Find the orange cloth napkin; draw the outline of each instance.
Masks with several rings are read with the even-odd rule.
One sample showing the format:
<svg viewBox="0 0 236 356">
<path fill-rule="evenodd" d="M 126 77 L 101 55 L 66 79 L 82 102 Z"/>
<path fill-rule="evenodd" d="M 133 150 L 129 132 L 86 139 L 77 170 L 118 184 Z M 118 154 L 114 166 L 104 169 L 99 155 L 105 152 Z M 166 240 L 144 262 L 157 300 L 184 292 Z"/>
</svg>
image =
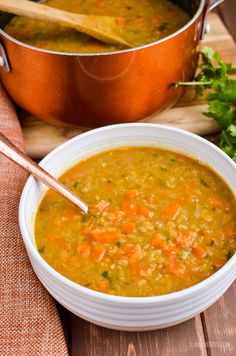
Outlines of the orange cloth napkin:
<svg viewBox="0 0 236 356">
<path fill-rule="evenodd" d="M 31 356 L 44 355 L 61 356 L 68 355 L 66 344 L 61 324 L 54 301 L 41 284 L 34 273 L 29 262 L 19 231 L 18 222 L 18 208 L 21 192 L 27 178 L 27 174 L 14 164 L 0 154 L 0 355 L 9 356 L 7 355 L 16 356 L 14 355 Z M 13 107 L 1 87 L 0 90 L 0 131 L 19 147 L 23 150 L 23 140 L 21 131 L 17 117 Z"/>
</svg>

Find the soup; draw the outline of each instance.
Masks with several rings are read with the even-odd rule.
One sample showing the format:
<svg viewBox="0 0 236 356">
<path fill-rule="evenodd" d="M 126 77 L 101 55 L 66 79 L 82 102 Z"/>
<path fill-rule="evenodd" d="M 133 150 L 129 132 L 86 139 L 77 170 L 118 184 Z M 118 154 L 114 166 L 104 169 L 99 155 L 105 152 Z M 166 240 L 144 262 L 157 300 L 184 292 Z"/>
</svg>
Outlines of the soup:
<svg viewBox="0 0 236 356">
<path fill-rule="evenodd" d="M 114 16 L 123 18 L 117 24 L 121 28 L 125 38 L 136 46 L 144 45 L 161 39 L 173 33 L 185 25 L 190 20 L 189 16 L 182 8 L 168 0 L 99 0 L 46 0 L 44 4 L 75 13 Z M 41 21 L 30 19 L 23 17 L 14 17 L 4 30 L 10 35 L 20 41 L 30 45 L 49 50 L 61 52 L 78 53 L 93 53 L 100 52 L 115 51 L 120 49 L 112 45 L 105 44 L 90 37 L 74 30 L 58 26 Z"/>
<path fill-rule="evenodd" d="M 64 276 L 81 285 L 94 290 L 115 295 L 132 297 L 157 296 L 182 290 L 204 280 L 223 266 L 236 250 L 236 207 L 235 198 L 226 183 L 208 167 L 197 161 L 174 152 L 151 147 L 123 147 L 101 153 L 80 162 L 63 175 L 60 180 L 89 204 L 90 208 L 89 214 L 85 214 L 50 189 L 40 203 L 35 222 L 35 238 L 38 251 L 48 264 Z"/>
</svg>

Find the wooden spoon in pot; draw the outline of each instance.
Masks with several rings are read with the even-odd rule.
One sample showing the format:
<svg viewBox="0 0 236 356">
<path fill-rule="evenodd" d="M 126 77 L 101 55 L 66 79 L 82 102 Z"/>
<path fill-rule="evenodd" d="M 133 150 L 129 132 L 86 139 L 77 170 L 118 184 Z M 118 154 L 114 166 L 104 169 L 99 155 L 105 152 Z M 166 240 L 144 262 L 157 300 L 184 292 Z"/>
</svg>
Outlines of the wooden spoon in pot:
<svg viewBox="0 0 236 356">
<path fill-rule="evenodd" d="M 104 42 L 125 47 L 132 48 L 133 46 L 119 35 L 120 28 L 119 28 L 117 23 L 119 19 L 114 17 L 77 14 L 57 9 L 52 7 L 26 0 L 0 0 L 0 10 L 6 12 L 21 16 L 24 16 L 57 24 L 58 25 L 72 28 Z"/>
<path fill-rule="evenodd" d="M 83 212 L 88 213 L 88 205 L 59 181 L 53 177 L 41 167 L 32 160 L 21 151 L 12 143 L 0 132 L 0 152 L 15 163 L 38 179 L 40 181 L 61 195 L 81 209 Z"/>
</svg>

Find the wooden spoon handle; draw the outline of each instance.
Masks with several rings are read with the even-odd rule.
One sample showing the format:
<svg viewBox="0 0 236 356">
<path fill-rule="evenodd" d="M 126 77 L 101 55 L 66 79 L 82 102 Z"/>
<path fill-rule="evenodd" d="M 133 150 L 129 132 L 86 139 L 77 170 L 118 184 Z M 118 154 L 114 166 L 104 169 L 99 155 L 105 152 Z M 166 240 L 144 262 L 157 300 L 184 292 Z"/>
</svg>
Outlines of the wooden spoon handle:
<svg viewBox="0 0 236 356">
<path fill-rule="evenodd" d="M 119 29 L 116 22 L 117 18 L 108 16 L 99 16 L 78 14 L 61 10 L 38 3 L 40 4 L 27 0 L 0 0 L 0 10 L 6 12 L 21 16 L 25 16 L 31 18 L 50 22 L 62 26 L 73 28 L 80 32 L 85 33 L 95 38 L 108 43 L 121 45 L 129 48 L 133 46 L 118 35 L 118 31 Z"/>
<path fill-rule="evenodd" d="M 54 8 L 46 5 L 42 5 L 41 3 L 36 3 L 32 1 L 26 0 L 0 0 L 0 10 L 20 16 L 24 16 L 40 20 L 47 21 L 61 25 L 65 25 L 68 27 L 75 27 L 75 25 L 79 25 L 83 23 L 84 19 L 86 19 L 88 15 L 80 15 L 75 14 L 65 11 Z"/>
<path fill-rule="evenodd" d="M 69 200 L 77 206 L 86 213 L 88 212 L 88 207 L 86 203 L 85 203 L 77 196 L 66 187 L 59 181 L 52 176 L 27 156 L 14 145 L 0 132 L 0 152 L 29 173 L 36 177 L 40 181 Z"/>
</svg>

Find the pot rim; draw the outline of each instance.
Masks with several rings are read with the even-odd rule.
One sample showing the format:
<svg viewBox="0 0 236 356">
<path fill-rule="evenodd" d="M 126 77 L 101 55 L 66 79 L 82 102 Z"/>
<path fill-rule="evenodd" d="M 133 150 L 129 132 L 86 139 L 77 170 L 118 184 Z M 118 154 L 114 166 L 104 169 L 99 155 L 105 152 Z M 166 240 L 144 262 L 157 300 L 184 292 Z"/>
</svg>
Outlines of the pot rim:
<svg viewBox="0 0 236 356">
<path fill-rule="evenodd" d="M 154 42 L 149 43 L 145 45 L 133 48 L 116 51 L 111 52 L 89 53 L 76 53 L 60 52 L 48 50 L 29 45 L 25 43 L 20 41 L 9 35 L 0 27 L 0 35 L 17 44 L 25 48 L 37 51 L 38 52 L 49 54 L 56 55 L 71 57 L 77 56 L 84 57 L 104 56 L 124 54 L 139 50 L 142 50 L 156 45 L 172 39 L 180 34 L 186 30 L 200 17 L 203 12 L 204 8 L 206 4 L 206 0 L 201 0 L 198 9 L 195 14 L 190 20 L 190 21 L 178 30 L 170 35 L 159 40 Z"/>
<path fill-rule="evenodd" d="M 23 240 L 28 251 L 28 255 L 32 257 L 32 261 L 40 266 L 40 268 L 53 277 L 57 283 L 69 288 L 71 288 L 77 292 L 82 294 L 87 297 L 91 297 L 101 302 L 116 303 L 123 305 L 147 304 L 148 305 L 153 304 L 174 302 L 185 298 L 189 298 L 193 296 L 214 284 L 230 271 L 236 266 L 236 253 L 219 269 L 207 278 L 194 285 L 179 291 L 162 295 L 142 297 L 129 297 L 107 294 L 87 288 L 69 279 L 58 272 L 46 262 L 37 250 L 36 246 L 31 237 L 26 223 L 25 212 L 25 207 L 31 186 L 35 182 L 33 176 L 30 176 L 25 185 L 20 200 L 18 212 L 19 220 L 19 224 Z M 232 159 L 224 152 L 212 143 L 197 135 L 182 129 L 165 125 L 145 123 L 128 123 L 120 124 L 106 126 L 91 130 L 78 135 L 64 143 L 60 145 L 52 151 L 44 158 L 39 163 L 42 167 L 55 156 L 72 144 L 77 141 L 88 136 L 101 133 L 113 129 L 128 128 L 153 128 L 163 130 L 167 130 L 170 134 L 175 133 L 184 135 L 190 138 L 194 141 L 202 143 L 207 147 L 214 150 L 217 155 L 227 161 L 236 173 L 236 165 Z M 219 173 L 215 169 L 215 173 Z"/>
</svg>

